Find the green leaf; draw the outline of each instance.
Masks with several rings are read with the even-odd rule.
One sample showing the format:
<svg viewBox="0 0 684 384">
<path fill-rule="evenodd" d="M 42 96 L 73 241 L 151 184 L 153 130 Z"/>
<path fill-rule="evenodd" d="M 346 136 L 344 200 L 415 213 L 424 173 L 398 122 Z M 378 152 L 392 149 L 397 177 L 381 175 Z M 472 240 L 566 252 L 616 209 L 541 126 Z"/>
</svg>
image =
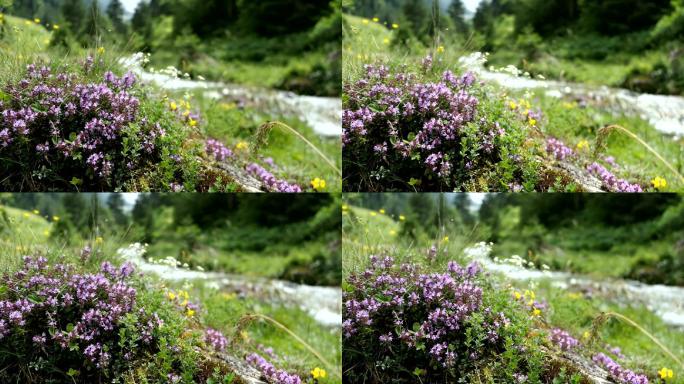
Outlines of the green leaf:
<svg viewBox="0 0 684 384">
<path fill-rule="evenodd" d="M 70 323 L 69 322 L 66 326 L 66 331 L 69 332 L 73 331 L 74 327 L 74 324 Z"/>
</svg>

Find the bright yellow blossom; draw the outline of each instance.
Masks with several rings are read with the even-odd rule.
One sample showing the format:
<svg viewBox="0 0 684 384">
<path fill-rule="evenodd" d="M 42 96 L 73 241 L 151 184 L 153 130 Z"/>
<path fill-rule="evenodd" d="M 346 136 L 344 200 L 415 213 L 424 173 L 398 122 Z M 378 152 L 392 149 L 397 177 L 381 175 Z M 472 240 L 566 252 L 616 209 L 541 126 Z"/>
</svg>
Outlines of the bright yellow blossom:
<svg viewBox="0 0 684 384">
<path fill-rule="evenodd" d="M 189 124 L 192 128 L 193 127 L 197 126 L 197 121 L 191 118 L 190 117 Z"/>
<path fill-rule="evenodd" d="M 389 38 L 384 38 L 383 41 L 383 43 L 387 45 L 391 43 L 390 42 Z"/>
<path fill-rule="evenodd" d="M 390 230 L 389 233 L 391 236 L 395 236 L 397 234 L 396 230 Z"/>
<path fill-rule="evenodd" d="M 661 379 L 666 380 L 668 380 L 674 377 L 674 374 L 672 370 L 664 367 L 662 369 L 658 371 L 658 373 Z"/>
<path fill-rule="evenodd" d="M 578 150 L 582 150 L 589 147 L 589 143 L 586 139 L 582 139 L 576 146 Z"/>
<path fill-rule="evenodd" d="M 532 312 L 532 315 L 535 316 L 540 316 L 541 312 L 540 310 L 535 308 Z"/>
<path fill-rule="evenodd" d="M 242 141 L 241 141 L 237 143 L 235 147 L 237 151 L 238 150 L 246 150 L 248 148 L 248 144 L 246 142 Z"/>
<path fill-rule="evenodd" d="M 41 21 L 42 20 L 38 18 L 34 18 L 34 22 L 37 24 L 39 24 Z"/>
<path fill-rule="evenodd" d="M 55 215 L 53 215 L 52 220 L 56 222 L 60 220 L 60 217 Z"/>
<path fill-rule="evenodd" d="M 26 218 L 30 217 L 30 214 L 26 212 L 24 214 L 23 212 L 23 217 Z"/>
<path fill-rule="evenodd" d="M 364 24 L 369 24 L 369 20 L 367 19 L 363 19 L 362 22 Z"/>
<path fill-rule="evenodd" d="M 169 300 L 175 300 L 176 296 L 173 292 L 171 292 L 171 291 L 167 293 L 167 298 L 168 296 Z"/>
<path fill-rule="evenodd" d="M 312 187 L 317 191 L 322 191 L 326 188 L 326 184 L 325 180 L 320 178 L 316 177 L 311 182 Z"/>
<path fill-rule="evenodd" d="M 512 99 L 509 103 L 509 107 L 511 110 L 515 110 L 517 107 L 517 105 L 514 100 L 513 102 Z"/>
<path fill-rule="evenodd" d="M 40 213 L 39 211 L 34 209 L 32 212 L 37 215 L 41 214 Z"/>
<path fill-rule="evenodd" d="M 520 293 L 521 292 L 515 291 L 514 294 L 514 296 L 516 300 L 520 300 L 522 296 Z"/>
<path fill-rule="evenodd" d="M 395 23 L 393 23 L 392 26 L 393 29 L 398 29 L 399 27 L 399 25 Z"/>
<path fill-rule="evenodd" d="M 171 111 L 176 111 L 178 106 L 177 105 L 175 101 L 173 101 L 170 103 L 170 107 Z"/>
<path fill-rule="evenodd" d="M 529 118 L 529 122 L 530 126 L 536 126 L 537 122 L 537 120 L 533 118 Z"/>
<path fill-rule="evenodd" d="M 58 30 L 60 27 L 59 25 L 55 24 L 54 23 L 53 28 L 54 30 Z"/>
<path fill-rule="evenodd" d="M 590 338 L 590 333 L 587 331 L 586 330 L 583 334 L 582 338 L 585 339 L 585 340 Z"/>
<path fill-rule="evenodd" d="M 449 238 L 448 236 L 444 236 L 442 240 L 444 243 L 448 243 L 449 242 Z"/>
<path fill-rule="evenodd" d="M 312 377 L 315 379 L 325 378 L 326 376 L 326 372 L 325 370 L 318 367 L 315 367 L 311 372 Z"/>
<path fill-rule="evenodd" d="M 379 22 L 379 18 L 375 17 L 371 20 L 373 20 L 373 22 Z"/>
<path fill-rule="evenodd" d="M 103 242 L 103 238 L 101 236 L 97 236 L 99 237 L 96 237 L 95 242 L 97 244 L 102 244 Z"/>
<path fill-rule="evenodd" d="M 49 236 L 50 233 L 49 230 L 45 230 L 43 233 L 46 237 Z"/>
<path fill-rule="evenodd" d="M 375 216 L 378 214 L 374 211 L 371 211 L 370 214 L 371 216 Z"/>
<path fill-rule="evenodd" d="M 445 51 L 445 50 L 444 46 L 440 45 L 441 46 L 438 46 L 436 51 L 438 52 L 436 53 L 444 53 Z"/>
<path fill-rule="evenodd" d="M 401 221 L 405 221 L 405 219 L 406 219 L 404 215 L 399 215 L 399 220 Z"/>
<path fill-rule="evenodd" d="M 195 311 L 191 309 L 188 308 L 186 312 L 187 317 L 193 317 L 195 313 Z"/>
<path fill-rule="evenodd" d="M 667 187 L 667 183 L 665 179 L 661 177 L 655 177 L 651 182 L 656 189 L 664 189 Z"/>
<path fill-rule="evenodd" d="M 378 212 L 381 214 L 385 214 L 386 213 L 385 209 L 380 209 Z"/>
<path fill-rule="evenodd" d="M 97 51 L 99 55 L 100 54 L 101 55 L 105 53 L 105 48 L 103 47 L 99 47 Z"/>
</svg>

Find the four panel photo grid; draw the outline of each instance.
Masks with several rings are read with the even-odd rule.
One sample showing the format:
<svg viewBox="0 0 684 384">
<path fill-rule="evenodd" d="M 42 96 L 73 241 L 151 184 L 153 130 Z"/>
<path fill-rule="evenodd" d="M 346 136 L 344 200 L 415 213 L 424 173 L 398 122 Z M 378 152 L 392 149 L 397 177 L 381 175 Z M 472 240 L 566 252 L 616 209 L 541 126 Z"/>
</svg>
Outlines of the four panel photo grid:
<svg viewBox="0 0 684 384">
<path fill-rule="evenodd" d="M 0 0 L 0 383 L 375 384 L 487 384 L 684 383 L 684 0 Z"/>
</svg>

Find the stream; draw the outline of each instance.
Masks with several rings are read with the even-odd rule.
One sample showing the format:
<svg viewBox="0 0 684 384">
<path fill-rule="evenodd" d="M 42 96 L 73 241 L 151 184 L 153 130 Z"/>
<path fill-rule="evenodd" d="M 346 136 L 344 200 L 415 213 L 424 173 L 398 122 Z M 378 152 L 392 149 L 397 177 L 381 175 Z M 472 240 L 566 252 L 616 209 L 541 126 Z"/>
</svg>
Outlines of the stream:
<svg viewBox="0 0 684 384">
<path fill-rule="evenodd" d="M 215 100 L 228 99 L 242 105 L 254 107 L 275 117 L 293 117 L 298 118 L 304 122 L 320 135 L 328 137 L 339 137 L 341 133 L 342 104 L 341 98 L 298 95 L 291 92 L 270 89 L 217 82 L 203 81 L 180 78 L 178 73 L 172 70 L 164 70 L 157 72 L 150 72 L 143 69 L 144 56 L 140 53 L 121 60 L 122 65 L 135 73 L 145 82 L 153 83 L 162 88 L 169 90 L 204 90 L 204 96 Z"/>
<path fill-rule="evenodd" d="M 235 292 L 245 296 L 253 296 L 268 302 L 297 307 L 309 314 L 315 321 L 324 326 L 331 327 L 341 327 L 342 319 L 341 309 L 342 303 L 342 293 L 340 287 L 327 287 L 298 284 L 288 281 L 214 272 L 208 272 L 188 269 L 160 263 L 151 263 L 144 258 L 145 246 L 139 243 L 134 243 L 117 251 L 118 255 L 123 259 L 136 265 L 138 270 L 148 274 L 157 274 L 160 278 L 170 281 L 185 281 L 200 280 L 208 287 Z"/>
<path fill-rule="evenodd" d="M 637 281 L 618 279 L 604 279 L 598 280 L 592 277 L 565 272 L 545 271 L 525 268 L 517 264 L 496 262 L 490 258 L 491 244 L 479 243 L 465 249 L 464 254 L 469 258 L 479 263 L 488 271 L 501 274 L 512 280 L 523 281 L 530 281 L 548 279 L 554 287 L 581 291 L 593 295 L 600 296 L 621 304 L 642 304 L 670 326 L 684 330 L 684 287 L 645 284 Z"/>
<path fill-rule="evenodd" d="M 540 89 L 545 90 L 546 95 L 559 98 L 580 99 L 594 105 L 618 114 L 636 115 L 647 121 L 662 133 L 680 136 L 684 136 L 684 97 L 677 96 L 646 94 L 640 94 L 624 89 L 588 85 L 584 84 L 542 79 L 534 79 L 522 75 L 519 70 L 511 66 L 498 71 L 489 70 L 485 68 L 486 56 L 481 53 L 477 52 L 460 58 L 459 63 L 462 67 L 477 74 L 480 79 L 496 83 L 505 88 L 517 90 L 532 89 Z"/>
</svg>

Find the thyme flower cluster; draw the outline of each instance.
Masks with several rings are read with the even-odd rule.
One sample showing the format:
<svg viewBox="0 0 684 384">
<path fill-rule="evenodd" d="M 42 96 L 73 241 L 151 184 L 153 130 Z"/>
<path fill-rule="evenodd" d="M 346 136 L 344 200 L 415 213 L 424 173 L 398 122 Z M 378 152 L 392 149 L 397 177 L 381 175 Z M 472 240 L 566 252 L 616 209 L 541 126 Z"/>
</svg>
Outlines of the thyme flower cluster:
<svg viewBox="0 0 684 384">
<path fill-rule="evenodd" d="M 23 268 L 12 274 L 3 275 L 0 284 L 0 341 L 5 347 L 10 346 L 20 354 L 59 359 L 54 365 L 62 367 L 78 367 L 79 364 L 101 373 L 110 372 L 123 364 L 132 364 L 135 359 L 147 353 L 154 353 L 158 348 L 157 332 L 165 322 L 155 313 L 150 313 L 137 305 L 137 291 L 129 281 L 134 271 L 133 265 L 127 263 L 118 268 L 107 262 L 103 262 L 98 273 L 77 273 L 71 265 L 59 264 L 49 265 L 44 257 L 27 257 L 23 259 Z M 131 339 L 124 341 L 123 336 L 130 332 L 134 334 L 135 345 L 129 344 Z"/>
<path fill-rule="evenodd" d="M 141 103 L 135 87 L 138 78 L 131 72 L 119 77 L 110 71 L 105 72 L 98 81 L 90 81 L 85 78 L 97 78 L 96 70 L 101 64 L 95 64 L 93 57 L 88 57 L 79 69 L 62 68 L 58 70 L 39 64 L 29 64 L 21 80 L 6 84 L 2 90 L 6 97 L 0 103 L 0 156 L 16 160 L 5 164 L 19 164 L 24 166 L 23 173 L 31 173 L 35 179 L 58 179 L 70 181 L 73 177 L 84 178 L 82 188 L 99 189 L 103 187 L 115 187 L 146 165 L 161 160 L 162 142 L 168 132 L 155 119 L 151 119 L 141 111 Z M 6 165 L 2 172 L 11 175 L 22 173 Z"/>
</svg>

